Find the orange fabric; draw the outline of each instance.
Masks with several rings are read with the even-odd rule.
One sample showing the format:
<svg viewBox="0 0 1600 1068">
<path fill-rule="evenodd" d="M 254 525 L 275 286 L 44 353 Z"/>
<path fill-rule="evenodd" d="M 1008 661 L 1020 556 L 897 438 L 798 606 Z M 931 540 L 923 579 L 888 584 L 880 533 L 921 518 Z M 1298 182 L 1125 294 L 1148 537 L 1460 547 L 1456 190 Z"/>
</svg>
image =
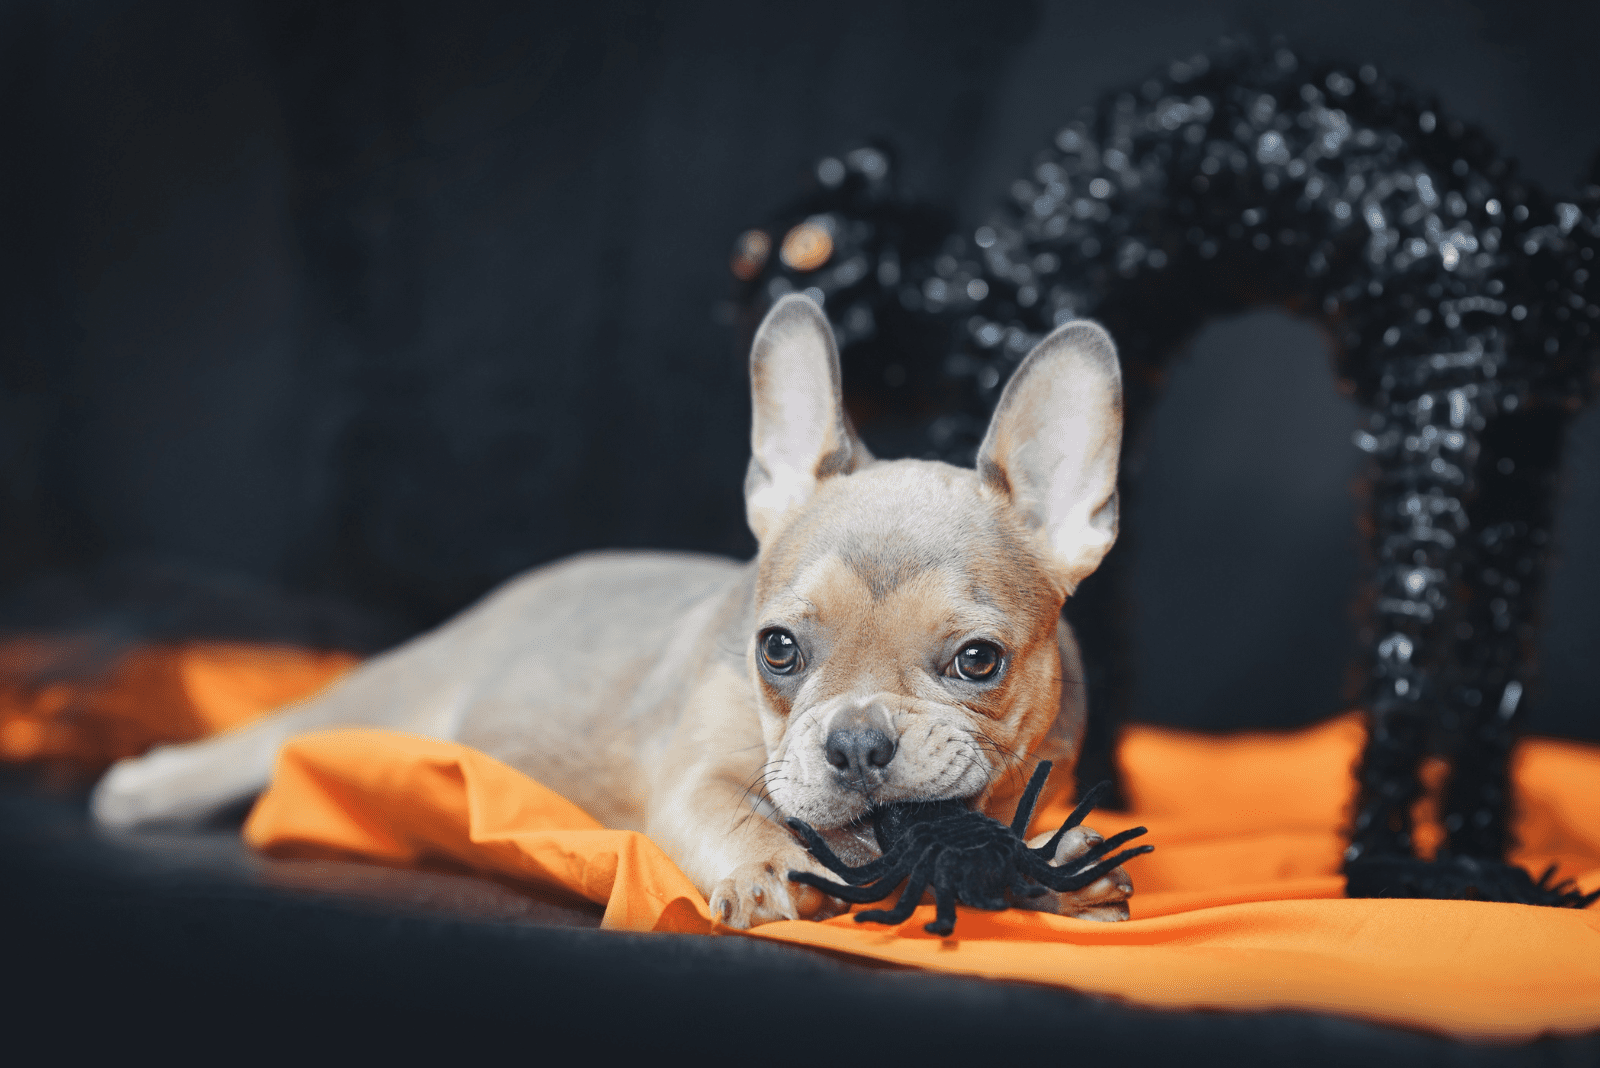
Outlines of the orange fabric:
<svg viewBox="0 0 1600 1068">
<path fill-rule="evenodd" d="M 1477 1038 L 1515 1039 L 1600 1028 L 1600 907 L 1578 912 L 1476 902 L 1356 901 L 1342 899 L 1339 856 L 1363 734 L 1359 716 L 1346 716 L 1299 733 L 1208 737 L 1145 727 L 1129 729 L 1120 752 L 1132 814 L 1096 814 L 1093 823 L 1106 833 L 1144 822 L 1158 851 L 1136 861 L 1132 922 L 1105 926 L 1018 911 L 995 914 L 964 910 L 953 942 L 925 935 L 928 906 L 895 932 L 850 921 L 769 924 L 751 935 L 897 964 L 1058 985 L 1168 1008 L 1297 1009 L 1342 1013 Z M 637 833 L 606 830 L 570 802 L 483 754 L 456 745 L 380 731 L 339 731 L 298 740 L 286 747 L 273 783 L 245 829 L 251 843 L 266 850 L 333 849 L 399 865 L 443 859 L 601 904 L 606 926 L 621 929 L 719 933 L 699 893 L 654 844 Z M 135 647 L 109 657 L 85 640 L 20 637 L 0 643 L 0 760 L 61 761 L 92 770 L 157 743 L 189 740 L 226 730 L 324 688 L 358 663 L 353 655 L 242 643 L 203 642 Z M 1515 753 L 1517 860 L 1537 873 L 1553 861 L 1587 891 L 1600 885 L 1600 747 L 1532 739 Z M 1441 840 L 1436 797 L 1445 769 L 1434 763 L 1424 773 L 1434 792 L 1417 804 L 1418 838 L 1428 852 Z M 1059 795 L 1042 804 L 1035 830 L 1059 823 L 1070 805 Z"/>
<path fill-rule="evenodd" d="M 57 637 L 24 637 L 0 642 L 0 760 L 64 762 L 96 772 L 118 759 L 138 754 L 155 744 L 193 740 L 244 724 L 282 705 L 312 695 L 354 667 L 360 658 L 346 652 L 325 652 L 265 644 L 218 642 L 147 645 L 106 653 L 89 640 Z"/>
<path fill-rule="evenodd" d="M 1132 863 L 1137 886 L 1132 921 L 1106 925 L 1015 910 L 996 914 L 963 909 L 953 941 L 923 933 L 930 905 L 894 932 L 841 917 L 823 923 L 789 922 L 758 927 L 751 935 L 899 965 L 1056 985 L 1173 1009 L 1295 1009 L 1338 1013 L 1476 1038 L 1517 1039 L 1600 1028 L 1600 907 L 1581 912 L 1482 902 L 1345 900 L 1338 871 L 1343 822 L 1362 736 L 1358 718 L 1345 717 L 1300 733 L 1215 739 L 1150 728 L 1130 730 L 1121 753 L 1134 815 L 1097 814 L 1093 824 L 1107 833 L 1141 821 L 1157 851 Z M 582 897 L 605 907 L 606 927 L 717 933 L 703 898 L 655 845 L 637 833 L 605 830 L 571 803 L 488 756 L 461 746 L 383 731 L 345 730 L 299 738 L 284 748 L 274 780 L 245 827 L 249 843 L 266 851 L 320 847 L 406 865 L 439 858 Z M 1586 889 L 1600 888 L 1600 747 L 1534 740 L 1517 752 L 1519 860 L 1538 868 L 1553 858 Z M 1063 818 L 1066 804 L 1056 798 L 1038 825 Z"/>
</svg>

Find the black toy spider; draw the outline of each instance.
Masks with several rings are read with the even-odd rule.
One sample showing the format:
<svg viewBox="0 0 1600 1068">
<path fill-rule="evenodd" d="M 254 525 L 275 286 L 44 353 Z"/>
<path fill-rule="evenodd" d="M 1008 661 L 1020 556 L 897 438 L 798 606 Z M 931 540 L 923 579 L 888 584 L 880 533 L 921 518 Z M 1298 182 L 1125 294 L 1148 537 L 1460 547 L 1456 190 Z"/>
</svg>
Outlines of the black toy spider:
<svg viewBox="0 0 1600 1068">
<path fill-rule="evenodd" d="M 788 878 L 854 904 L 882 901 L 904 880 L 905 888 L 894 907 L 856 913 L 855 920 L 899 924 L 913 912 L 931 883 L 937 907 L 935 919 L 924 929 L 942 937 L 953 933 L 957 902 L 991 911 L 1009 908 L 1008 894 L 1031 899 L 1050 891 L 1072 891 L 1088 886 L 1127 860 L 1153 850 L 1152 845 L 1137 846 L 1107 857 L 1112 850 L 1147 832 L 1145 827 L 1135 827 L 1104 840 L 1059 867 L 1049 863 L 1065 833 L 1078 825 L 1112 787 L 1107 781 L 1090 790 L 1058 831 L 1044 845 L 1030 850 L 1023 838 L 1035 804 L 1053 765 L 1042 760 L 1030 779 L 1009 826 L 966 807 L 961 800 L 893 804 L 878 810 L 873 828 L 883 856 L 856 868 L 845 864 L 806 821 L 791 818 L 787 821 L 817 860 L 846 881 L 842 885 L 808 872 L 790 871 Z"/>
</svg>

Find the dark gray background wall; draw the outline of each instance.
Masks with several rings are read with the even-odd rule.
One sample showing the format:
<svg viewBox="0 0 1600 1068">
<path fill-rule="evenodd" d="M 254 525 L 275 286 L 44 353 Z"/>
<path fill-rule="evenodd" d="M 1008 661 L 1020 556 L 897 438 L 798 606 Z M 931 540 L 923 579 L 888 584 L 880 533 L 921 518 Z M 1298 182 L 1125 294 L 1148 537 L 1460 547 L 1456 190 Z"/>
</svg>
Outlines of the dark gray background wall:
<svg viewBox="0 0 1600 1068">
<path fill-rule="evenodd" d="M 1371 61 L 1439 94 L 1453 112 L 1482 125 L 1546 189 L 1571 189 L 1600 144 L 1600 8 L 1592 4 L 1376 0 L 1288 5 L 1244 2 L 664 4 L 84 2 L 0 5 L 0 582 L 15 622 L 76 608 L 149 623 L 116 597 L 219 597 L 245 614 L 292 601 L 280 624 L 373 646 L 439 620 L 515 571 L 588 546 L 662 546 L 748 553 L 740 497 L 748 412 L 742 353 L 714 310 L 732 291 L 725 261 L 734 235 L 795 194 L 815 158 L 880 134 L 901 146 L 907 187 L 975 224 L 1071 109 L 1227 32 L 1282 33 L 1309 53 Z M 1147 492 L 1127 521 L 1138 542 L 1138 706 L 1146 719 L 1211 727 L 1304 723 L 1339 709 L 1355 573 L 1353 410 L 1333 392 L 1324 346 L 1311 328 L 1268 311 L 1212 325 L 1179 366 L 1143 453 Z M 1590 411 L 1573 432 L 1534 730 L 1600 738 L 1592 662 L 1600 632 L 1600 415 Z M 237 620 L 174 610 L 171 625 L 226 628 Z M 1288 429 L 1308 423 L 1324 430 L 1316 447 Z"/>
</svg>

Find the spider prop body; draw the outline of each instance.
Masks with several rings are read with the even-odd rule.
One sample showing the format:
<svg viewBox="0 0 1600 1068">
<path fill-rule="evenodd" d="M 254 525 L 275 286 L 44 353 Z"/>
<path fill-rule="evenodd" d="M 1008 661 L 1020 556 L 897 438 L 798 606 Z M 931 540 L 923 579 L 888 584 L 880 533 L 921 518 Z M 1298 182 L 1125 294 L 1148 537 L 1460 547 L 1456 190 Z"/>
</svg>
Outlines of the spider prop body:
<svg viewBox="0 0 1600 1068">
<path fill-rule="evenodd" d="M 843 863 L 809 824 L 795 818 L 787 821 L 819 862 L 845 880 L 841 885 L 808 872 L 790 871 L 789 880 L 814 887 L 851 904 L 881 901 L 904 881 L 904 889 L 894 907 L 856 913 L 855 920 L 899 924 L 909 917 L 931 885 L 936 904 L 936 918 L 924 928 L 933 935 L 948 936 L 954 930 L 956 903 L 989 910 L 1006 909 L 1014 898 L 1035 898 L 1049 891 L 1066 892 L 1087 887 L 1128 859 L 1153 850 L 1145 844 L 1106 855 L 1147 830 L 1136 827 L 1104 840 L 1058 867 L 1049 863 L 1064 835 L 1080 823 L 1112 786 L 1104 782 L 1089 792 L 1061 827 L 1042 847 L 1028 848 L 1024 837 L 1033 809 L 1053 764 L 1042 760 L 1028 783 L 1010 825 L 969 809 L 959 800 L 894 804 L 880 809 L 873 827 L 883 856 L 856 868 Z"/>
</svg>

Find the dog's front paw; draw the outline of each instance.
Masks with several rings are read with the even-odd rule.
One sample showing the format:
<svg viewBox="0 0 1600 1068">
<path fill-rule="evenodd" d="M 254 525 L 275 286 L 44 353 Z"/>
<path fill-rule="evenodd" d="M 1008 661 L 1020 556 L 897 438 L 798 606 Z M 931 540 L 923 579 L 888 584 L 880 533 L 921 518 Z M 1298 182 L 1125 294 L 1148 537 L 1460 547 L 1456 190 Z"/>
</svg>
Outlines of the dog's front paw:
<svg viewBox="0 0 1600 1068">
<path fill-rule="evenodd" d="M 788 881 L 788 873 L 794 869 L 829 875 L 806 853 L 797 849 L 766 860 L 743 864 L 717 883 L 710 896 L 710 906 L 713 917 L 726 927 L 743 929 L 784 919 L 824 919 L 845 911 L 848 906 L 814 888 Z"/>
<path fill-rule="evenodd" d="M 1133 892 L 1132 882 L 1125 869 L 1119 865 L 1094 882 L 1076 891 L 1048 893 L 1029 902 L 1026 907 L 1092 921 L 1111 922 L 1126 920 L 1131 916 L 1127 900 Z M 1059 867 L 1081 856 L 1104 840 L 1103 836 L 1091 828 L 1080 825 L 1067 831 L 1058 845 L 1051 865 Z M 1044 844 L 1051 835 L 1042 834 L 1029 844 L 1034 847 Z"/>
</svg>

